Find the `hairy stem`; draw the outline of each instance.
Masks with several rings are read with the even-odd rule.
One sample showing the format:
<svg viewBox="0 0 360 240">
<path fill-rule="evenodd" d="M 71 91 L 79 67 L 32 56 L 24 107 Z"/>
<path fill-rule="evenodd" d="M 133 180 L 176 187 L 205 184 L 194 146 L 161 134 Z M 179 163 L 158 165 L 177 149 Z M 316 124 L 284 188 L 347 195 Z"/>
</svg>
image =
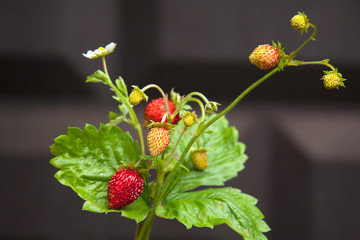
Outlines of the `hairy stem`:
<svg viewBox="0 0 360 240">
<path fill-rule="evenodd" d="M 140 124 L 134 111 L 127 98 L 124 97 L 118 89 L 112 82 L 110 79 L 107 83 L 107 84 L 116 94 L 122 101 L 126 106 L 129 111 L 129 115 L 133 123 L 133 127 L 137 130 L 139 138 L 140 145 L 142 154 L 145 154 L 145 150 L 144 139 L 142 129 Z"/>
<path fill-rule="evenodd" d="M 312 40 L 315 40 L 315 38 L 314 38 L 317 33 L 317 28 L 314 24 L 310 23 L 309 24 L 314 30 L 311 36 L 301 45 L 294 51 L 290 54 L 290 60 L 294 59 L 296 55 L 306 44 Z"/>
<path fill-rule="evenodd" d="M 293 66 L 310 65 L 323 65 L 328 67 L 334 71 L 335 69 L 332 65 L 328 63 L 329 61 L 329 59 L 323 59 L 325 60 L 317 61 L 308 61 L 304 62 L 306 61 L 293 60 L 287 65 L 289 66 Z"/>
<path fill-rule="evenodd" d="M 196 98 L 189 98 L 185 100 L 183 104 L 184 104 L 190 101 L 196 102 L 199 106 L 201 110 L 201 121 L 204 121 L 205 117 L 205 110 L 204 106 L 200 100 Z M 172 114 L 176 116 L 179 113 L 175 111 L 175 112 Z"/>
</svg>

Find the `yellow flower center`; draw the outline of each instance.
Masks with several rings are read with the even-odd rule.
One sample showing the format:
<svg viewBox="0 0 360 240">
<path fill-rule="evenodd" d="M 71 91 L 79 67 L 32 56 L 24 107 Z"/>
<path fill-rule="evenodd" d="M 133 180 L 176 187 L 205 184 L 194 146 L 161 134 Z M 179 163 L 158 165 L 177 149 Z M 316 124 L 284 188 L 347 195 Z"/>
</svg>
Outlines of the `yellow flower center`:
<svg viewBox="0 0 360 240">
<path fill-rule="evenodd" d="M 102 47 L 97 48 L 103 53 L 105 52 L 105 49 Z"/>
</svg>

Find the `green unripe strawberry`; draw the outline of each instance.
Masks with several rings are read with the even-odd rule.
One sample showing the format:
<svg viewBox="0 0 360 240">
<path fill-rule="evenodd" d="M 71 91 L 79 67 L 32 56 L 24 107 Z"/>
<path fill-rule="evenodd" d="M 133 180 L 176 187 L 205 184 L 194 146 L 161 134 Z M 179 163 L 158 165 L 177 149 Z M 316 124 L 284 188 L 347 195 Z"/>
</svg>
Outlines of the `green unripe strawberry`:
<svg viewBox="0 0 360 240">
<path fill-rule="evenodd" d="M 202 171 L 206 169 L 208 165 L 207 160 L 207 156 L 206 149 L 197 149 L 191 153 L 190 159 L 193 166 L 196 170 Z"/>
</svg>

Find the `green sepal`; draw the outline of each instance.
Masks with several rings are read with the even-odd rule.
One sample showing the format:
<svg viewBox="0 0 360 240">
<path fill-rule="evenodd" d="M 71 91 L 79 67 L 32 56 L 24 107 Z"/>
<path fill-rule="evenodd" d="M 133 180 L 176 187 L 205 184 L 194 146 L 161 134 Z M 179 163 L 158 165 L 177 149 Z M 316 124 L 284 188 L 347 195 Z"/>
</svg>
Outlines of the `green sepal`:
<svg viewBox="0 0 360 240">
<path fill-rule="evenodd" d="M 164 122 L 158 123 L 160 122 L 155 122 L 151 120 L 150 119 L 150 123 L 149 123 L 146 128 L 148 129 L 155 128 L 164 128 L 170 131 L 173 130 L 175 125 L 168 123 Z"/>
<path fill-rule="evenodd" d="M 283 71 L 284 70 L 284 66 L 287 65 L 288 59 L 289 61 L 289 56 L 286 55 L 284 51 L 285 48 L 281 46 L 283 45 L 278 41 L 276 44 L 273 40 L 272 42 L 272 46 L 278 50 L 280 55 L 280 57 L 278 65 L 279 71 Z"/>
<path fill-rule="evenodd" d="M 206 113 L 210 113 L 211 114 L 217 111 L 218 111 L 218 105 L 222 105 L 221 104 L 213 101 L 210 101 L 206 103 L 205 108 Z"/>
<path fill-rule="evenodd" d="M 305 24 L 305 28 L 300 31 L 300 35 L 301 35 L 305 32 L 306 34 L 308 31 L 308 29 L 310 25 L 309 22 L 310 20 L 304 12 L 300 13 L 302 12 L 298 12 L 298 15 L 302 16 L 304 18 Z M 315 40 L 315 38 L 312 39 Z"/>
<path fill-rule="evenodd" d="M 109 128 L 108 126 L 102 124 L 98 129 L 92 125 L 88 124 L 82 130 L 78 128 L 70 127 L 66 135 L 61 135 L 55 139 L 55 143 L 49 148 L 55 157 L 49 161 L 53 166 L 59 169 L 54 177 L 62 184 L 71 187 L 85 202 L 83 208 L 85 210 L 101 213 L 116 212 L 122 212 L 122 215 L 141 222 L 146 216 L 149 209 L 149 196 L 147 182 L 145 178 L 144 190 L 140 198 L 127 206 L 119 210 L 112 210 L 107 207 L 107 193 L 108 181 L 115 173 L 122 162 L 128 163 L 131 161 L 138 162 L 140 159 L 140 150 L 138 144 L 133 140 L 128 132 L 122 132 L 120 128 L 116 127 Z"/>
<path fill-rule="evenodd" d="M 175 92 L 173 87 L 170 92 L 170 99 L 173 104 L 175 109 L 176 109 L 180 102 L 181 102 L 182 98 L 179 93 Z"/>
</svg>

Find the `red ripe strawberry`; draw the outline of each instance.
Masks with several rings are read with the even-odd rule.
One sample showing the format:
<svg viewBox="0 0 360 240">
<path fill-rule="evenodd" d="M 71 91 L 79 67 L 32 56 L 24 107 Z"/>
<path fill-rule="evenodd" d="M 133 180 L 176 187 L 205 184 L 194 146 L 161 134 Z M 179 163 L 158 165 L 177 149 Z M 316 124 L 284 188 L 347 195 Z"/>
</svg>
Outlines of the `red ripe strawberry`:
<svg viewBox="0 0 360 240">
<path fill-rule="evenodd" d="M 150 154 L 150 155 L 154 156 L 158 156 L 160 154 L 165 150 L 168 145 L 170 141 L 170 132 L 167 128 L 163 127 L 153 127 L 155 128 L 151 128 L 151 129 L 147 136 L 147 143 Z"/>
<path fill-rule="evenodd" d="M 269 45 L 270 44 L 263 44 L 265 45 L 260 45 L 253 51 L 249 57 L 250 62 L 255 65 L 259 68 L 263 70 L 265 70 L 273 68 L 279 63 L 280 57 L 280 53 L 279 49 Z"/>
<path fill-rule="evenodd" d="M 150 122 L 151 121 L 157 122 L 161 122 L 163 117 L 165 113 L 165 102 L 164 98 L 157 98 L 159 99 L 152 100 L 146 107 L 144 113 L 144 124 L 142 124 L 146 127 Z M 174 113 L 175 109 L 174 105 L 173 104 L 169 99 L 168 102 L 168 110 L 170 114 Z M 177 124 L 177 122 L 181 119 L 178 115 L 173 119 L 172 124 Z M 167 118 L 165 118 L 165 123 L 167 120 Z"/>
<path fill-rule="evenodd" d="M 129 204 L 138 199 L 142 192 L 144 186 L 144 182 L 143 178 L 139 174 L 139 173 L 133 170 L 129 169 L 120 169 L 112 176 L 109 182 L 107 193 L 108 193 L 108 207 L 111 209 L 118 209 L 123 207 Z"/>
</svg>

